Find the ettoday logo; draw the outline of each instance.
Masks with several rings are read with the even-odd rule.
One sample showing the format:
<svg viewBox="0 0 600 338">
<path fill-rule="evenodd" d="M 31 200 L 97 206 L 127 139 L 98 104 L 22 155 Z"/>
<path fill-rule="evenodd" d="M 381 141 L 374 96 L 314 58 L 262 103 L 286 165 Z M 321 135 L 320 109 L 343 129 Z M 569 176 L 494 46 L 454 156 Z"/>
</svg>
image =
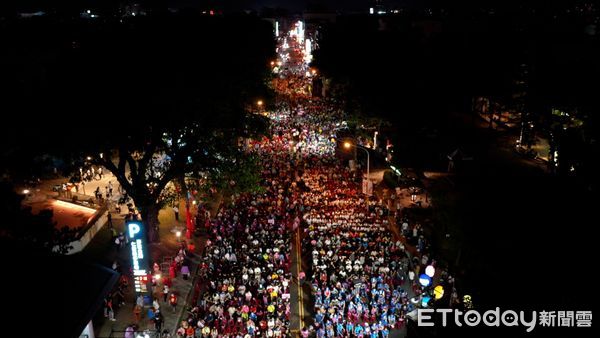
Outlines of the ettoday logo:
<svg viewBox="0 0 600 338">
<path fill-rule="evenodd" d="M 441 315 L 443 328 L 448 325 L 449 320 L 454 319 L 454 324 L 458 327 L 466 326 L 471 327 L 483 325 L 490 327 L 514 327 L 523 326 L 527 332 L 533 331 L 537 326 L 552 327 L 591 327 L 592 311 L 533 311 L 529 312 L 508 310 L 502 312 L 499 307 L 482 313 L 476 310 L 463 311 L 452 309 L 418 309 L 418 326 L 434 326 L 434 314 Z"/>
</svg>

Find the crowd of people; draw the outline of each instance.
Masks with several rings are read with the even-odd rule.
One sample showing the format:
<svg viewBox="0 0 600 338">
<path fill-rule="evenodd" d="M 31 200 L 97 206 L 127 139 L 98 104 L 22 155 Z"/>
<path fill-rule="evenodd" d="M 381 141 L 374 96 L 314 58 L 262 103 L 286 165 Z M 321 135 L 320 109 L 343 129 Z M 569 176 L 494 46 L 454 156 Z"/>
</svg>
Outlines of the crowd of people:
<svg viewBox="0 0 600 338">
<path fill-rule="evenodd" d="M 290 239 L 289 224 L 299 209 L 288 201 L 293 197 L 292 181 L 286 172 L 290 169 L 281 161 L 273 161 L 263 173 L 263 193 L 236 195 L 231 202 L 221 207 L 212 222 L 200 269 L 205 290 L 196 307 L 190 314 L 189 325 L 197 327 L 202 336 L 212 336 L 235 337 L 237 333 L 253 337 L 289 337 L 290 291 Z"/>
<path fill-rule="evenodd" d="M 414 308 L 409 301 L 409 294 L 404 286 L 409 268 L 409 259 L 400 240 L 395 242 L 389 229 L 386 207 L 373 201 L 367 202 L 359 193 L 359 185 L 353 172 L 341 166 L 338 160 L 319 159 L 312 163 L 316 164 L 304 173 L 303 178 L 310 190 L 304 194 L 304 203 L 309 211 L 304 216 L 307 225 L 306 236 L 303 241 L 303 251 L 312 262 L 311 287 L 315 297 L 314 310 L 314 330 L 317 337 L 387 337 L 391 329 L 402 328 L 407 313 Z"/>
<path fill-rule="evenodd" d="M 314 325 L 303 328 L 302 335 L 321 337 L 352 337 L 387 338 L 392 330 L 402 328 L 408 313 L 415 308 L 414 296 L 423 291 L 416 285 L 415 272 L 433 262 L 428 258 L 411 258 L 402 242 L 394 238 L 390 229 L 390 206 L 380 201 L 368 200 L 360 193 L 361 173 L 345 166 L 335 155 L 339 130 L 344 128 L 344 113 L 336 102 L 326 99 L 312 100 L 303 89 L 309 81 L 300 74 L 282 72 L 272 83 L 279 96 L 267 116 L 271 119 L 270 136 L 246 143 L 247 150 L 259 154 L 263 165 L 261 192 L 236 195 L 221 205 L 216 216 L 202 215 L 200 224 L 204 224 L 208 232 L 206 245 L 201 258 L 199 292 L 177 332 L 180 337 L 290 337 L 290 288 L 292 283 L 309 283 L 314 299 L 313 309 Z M 299 228 L 302 234 L 302 251 L 309 267 L 306 276 L 303 270 L 294 281 L 291 272 L 292 233 Z M 417 238 L 423 238 L 420 229 L 413 226 Z M 402 233 L 409 232 L 402 219 Z"/>
</svg>

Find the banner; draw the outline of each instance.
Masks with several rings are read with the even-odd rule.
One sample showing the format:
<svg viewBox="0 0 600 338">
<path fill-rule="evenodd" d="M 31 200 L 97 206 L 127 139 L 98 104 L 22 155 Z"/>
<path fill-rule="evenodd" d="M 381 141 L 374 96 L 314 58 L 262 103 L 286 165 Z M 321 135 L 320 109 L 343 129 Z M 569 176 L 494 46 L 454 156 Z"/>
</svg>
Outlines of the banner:
<svg viewBox="0 0 600 338">
<path fill-rule="evenodd" d="M 373 192 L 373 184 L 370 180 L 366 179 L 363 179 L 362 184 L 362 193 L 368 195 L 366 196 L 371 196 Z"/>
</svg>

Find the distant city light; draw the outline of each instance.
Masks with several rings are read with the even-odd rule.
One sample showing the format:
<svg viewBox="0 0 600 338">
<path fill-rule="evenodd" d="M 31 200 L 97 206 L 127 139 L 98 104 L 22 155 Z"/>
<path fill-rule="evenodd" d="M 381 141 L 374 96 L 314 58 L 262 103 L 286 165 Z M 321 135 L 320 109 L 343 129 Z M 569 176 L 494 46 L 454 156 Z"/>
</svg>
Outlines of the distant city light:
<svg viewBox="0 0 600 338">
<path fill-rule="evenodd" d="M 374 8 L 372 7 L 370 8 L 369 9 L 369 14 L 374 14 Z"/>
</svg>

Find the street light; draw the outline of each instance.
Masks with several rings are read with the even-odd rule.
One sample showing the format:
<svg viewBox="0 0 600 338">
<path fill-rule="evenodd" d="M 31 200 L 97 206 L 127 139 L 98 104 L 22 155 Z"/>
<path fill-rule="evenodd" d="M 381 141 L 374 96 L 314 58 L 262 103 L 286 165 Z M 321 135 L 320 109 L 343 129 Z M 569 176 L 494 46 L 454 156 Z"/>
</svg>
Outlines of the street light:
<svg viewBox="0 0 600 338">
<path fill-rule="evenodd" d="M 352 147 L 355 147 L 356 149 L 360 149 L 366 152 L 367 156 L 367 181 L 370 182 L 370 155 L 368 150 L 364 147 L 357 144 L 349 143 L 351 142 L 346 141 L 345 143 L 344 141 L 344 148 L 349 149 Z M 367 196 L 368 194 L 368 185 L 367 187 Z"/>
</svg>

